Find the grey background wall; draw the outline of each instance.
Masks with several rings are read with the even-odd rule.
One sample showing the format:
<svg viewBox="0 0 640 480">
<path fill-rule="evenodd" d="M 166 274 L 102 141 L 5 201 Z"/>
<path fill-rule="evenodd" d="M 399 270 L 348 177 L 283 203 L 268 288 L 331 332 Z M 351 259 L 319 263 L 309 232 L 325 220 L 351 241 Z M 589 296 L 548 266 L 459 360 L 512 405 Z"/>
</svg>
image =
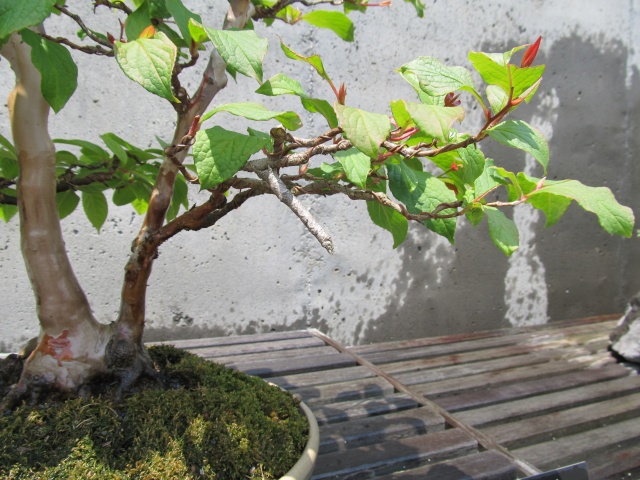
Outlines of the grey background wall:
<svg viewBox="0 0 640 480">
<path fill-rule="evenodd" d="M 640 238 L 618 239 L 601 232 L 594 217 L 573 206 L 558 225 L 545 230 L 542 216 L 524 205 L 511 212 L 520 229 L 521 250 L 507 259 L 492 245 L 485 228 L 465 225 L 457 233 L 455 246 L 414 224 L 406 243 L 394 251 L 389 234 L 370 223 L 364 204 L 353 204 L 340 198 L 304 199 L 335 239 L 336 253 L 330 257 L 276 198 L 258 198 L 208 231 L 178 236 L 163 246 L 152 277 L 148 300 L 147 338 L 155 340 L 315 327 L 348 344 L 435 335 L 530 324 L 621 311 L 626 298 L 640 289 Z M 505 1 L 427 1 L 426 19 L 417 19 L 411 6 L 397 0 L 391 9 L 373 8 L 366 14 L 352 13 L 356 28 L 356 41 L 345 45 L 334 34 L 302 24 L 267 29 L 258 23 L 258 32 L 271 38 L 265 78 L 281 71 L 300 80 L 312 95 L 330 98 L 329 88 L 301 64 L 284 59 L 274 33 L 303 54 L 319 53 L 333 78 L 348 85 L 348 105 L 386 113 L 390 99 L 413 98 L 413 91 L 393 70 L 420 55 L 436 56 L 450 64 L 466 65 L 469 50 L 500 51 L 544 37 L 538 60 L 548 66 L 536 100 L 520 110 L 519 117 L 541 129 L 549 137 L 551 150 L 550 178 L 575 178 L 589 185 L 608 185 L 620 201 L 639 212 L 639 198 L 632 186 L 638 183 L 640 69 L 640 0 L 580 1 L 559 0 Z M 143 147 L 156 146 L 155 136 L 170 139 L 174 117 L 169 107 L 128 81 L 111 60 L 73 54 L 80 66 L 79 89 L 63 111 L 49 119 L 53 137 L 99 140 L 99 134 L 111 131 Z M 63 221 L 67 247 L 98 318 L 106 323 L 115 317 L 124 265 L 132 238 L 142 220 L 130 208 L 111 208 L 108 221 L 99 235 L 79 211 Z M 14 350 L 37 333 L 34 302 L 19 253 L 18 222 L 0 225 L 0 329 L 0 352 Z M 277 108 L 299 108 L 295 98 L 264 99 L 252 93 L 258 85 L 241 77 L 215 99 L 219 103 L 250 99 Z M 534 161 L 515 151 L 486 143 L 485 153 L 504 159 L 511 168 L 541 174 Z M 227 2 L 184 1 L 211 25 L 219 25 Z M 93 18 L 86 2 L 70 2 L 71 8 L 86 15 L 90 24 L 118 32 L 117 23 L 104 11 Z M 14 79 L 6 61 L 0 61 L 0 98 L 6 99 Z M 319 134 L 325 127 L 320 119 L 307 118 L 302 135 Z M 246 129 L 244 122 L 229 116 L 220 118 L 226 128 Z M 464 120 L 466 129 L 477 128 L 481 118 L 476 110 Z M 5 109 L 0 114 L 0 133 L 9 137 L 8 117 Z M 74 26 L 66 23 L 49 29 L 74 32 Z M 196 78 L 186 84 L 193 90 Z"/>
</svg>

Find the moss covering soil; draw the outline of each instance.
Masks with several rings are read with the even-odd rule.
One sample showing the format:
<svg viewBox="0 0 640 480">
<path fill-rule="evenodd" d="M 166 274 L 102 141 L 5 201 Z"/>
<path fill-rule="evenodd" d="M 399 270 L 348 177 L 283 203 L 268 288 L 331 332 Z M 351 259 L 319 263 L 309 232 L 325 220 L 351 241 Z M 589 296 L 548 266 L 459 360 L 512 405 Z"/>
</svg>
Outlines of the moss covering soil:
<svg viewBox="0 0 640 480">
<path fill-rule="evenodd" d="M 37 406 L 22 406 L 0 419 L 0 479 L 211 479 L 222 480 L 279 478 L 289 470 L 300 456 L 307 439 L 308 424 L 291 395 L 261 380 L 201 359 L 195 355 L 163 345 L 148 350 L 169 389 L 148 389 L 117 402 L 103 397 L 81 398 Z"/>
</svg>

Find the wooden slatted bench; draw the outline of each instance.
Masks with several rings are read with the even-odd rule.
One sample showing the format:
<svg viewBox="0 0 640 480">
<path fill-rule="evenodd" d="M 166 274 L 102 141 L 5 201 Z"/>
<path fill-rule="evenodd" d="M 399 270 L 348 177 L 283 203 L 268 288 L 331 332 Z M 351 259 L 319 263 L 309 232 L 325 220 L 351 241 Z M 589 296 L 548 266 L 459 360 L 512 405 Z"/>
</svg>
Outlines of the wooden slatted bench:
<svg viewBox="0 0 640 480">
<path fill-rule="evenodd" d="M 408 480 L 510 480 L 587 460 L 591 479 L 640 480 L 640 376 L 633 370 L 616 362 L 607 351 L 608 335 L 617 317 L 608 316 L 555 323 L 540 326 L 392 342 L 347 348 L 314 330 L 177 341 L 172 343 L 209 359 L 264 378 L 301 397 L 313 410 L 320 426 L 321 448 L 313 479 L 354 479 L 369 478 Z"/>
</svg>

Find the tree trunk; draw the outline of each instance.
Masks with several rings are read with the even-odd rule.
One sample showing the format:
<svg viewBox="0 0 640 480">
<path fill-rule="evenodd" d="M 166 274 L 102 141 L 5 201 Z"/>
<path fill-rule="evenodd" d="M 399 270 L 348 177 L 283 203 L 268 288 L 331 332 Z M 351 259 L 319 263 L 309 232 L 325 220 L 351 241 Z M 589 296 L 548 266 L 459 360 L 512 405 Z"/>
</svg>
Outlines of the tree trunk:
<svg viewBox="0 0 640 480">
<path fill-rule="evenodd" d="M 42 387 L 51 387 L 65 391 L 74 391 L 91 376 L 104 369 L 104 350 L 110 335 L 110 327 L 96 322 L 86 297 L 75 276 L 65 250 L 56 204 L 55 149 L 48 132 L 49 106 L 40 93 L 40 74 L 31 62 L 31 48 L 14 33 L 2 50 L 2 55 L 8 59 L 16 77 L 16 84 L 8 99 L 12 132 L 18 155 L 20 173 L 17 185 L 21 240 L 21 248 L 36 301 L 37 313 L 41 328 L 38 343 L 25 363 L 23 374 L 13 394 L 21 396 L 29 390 L 37 391 Z"/>
</svg>

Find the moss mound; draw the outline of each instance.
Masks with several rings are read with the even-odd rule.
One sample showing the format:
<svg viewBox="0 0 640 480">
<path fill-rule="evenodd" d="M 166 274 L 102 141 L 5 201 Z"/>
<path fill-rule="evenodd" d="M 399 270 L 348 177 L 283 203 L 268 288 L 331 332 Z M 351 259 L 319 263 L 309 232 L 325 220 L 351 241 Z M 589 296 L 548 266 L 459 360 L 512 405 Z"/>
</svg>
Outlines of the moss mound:
<svg viewBox="0 0 640 480">
<path fill-rule="evenodd" d="M 167 390 L 149 389 L 116 403 L 105 398 L 75 399 L 56 404 L 18 407 L 11 415 L 0 418 L 0 477 L 11 479 L 248 479 L 268 479 L 281 477 L 296 462 L 306 444 L 308 424 L 291 395 L 258 379 L 204 360 L 173 347 L 151 347 L 150 353 L 158 369 L 171 387 Z"/>
</svg>

